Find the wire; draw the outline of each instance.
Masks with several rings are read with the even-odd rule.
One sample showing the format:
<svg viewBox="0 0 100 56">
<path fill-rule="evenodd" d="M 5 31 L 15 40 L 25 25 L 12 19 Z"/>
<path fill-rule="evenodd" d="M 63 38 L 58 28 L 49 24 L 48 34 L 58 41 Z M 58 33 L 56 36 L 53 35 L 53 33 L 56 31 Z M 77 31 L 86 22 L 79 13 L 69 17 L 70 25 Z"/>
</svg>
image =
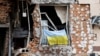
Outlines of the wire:
<svg viewBox="0 0 100 56">
<path fill-rule="evenodd" d="M 22 1 L 22 13 L 24 10 L 23 0 Z"/>
</svg>

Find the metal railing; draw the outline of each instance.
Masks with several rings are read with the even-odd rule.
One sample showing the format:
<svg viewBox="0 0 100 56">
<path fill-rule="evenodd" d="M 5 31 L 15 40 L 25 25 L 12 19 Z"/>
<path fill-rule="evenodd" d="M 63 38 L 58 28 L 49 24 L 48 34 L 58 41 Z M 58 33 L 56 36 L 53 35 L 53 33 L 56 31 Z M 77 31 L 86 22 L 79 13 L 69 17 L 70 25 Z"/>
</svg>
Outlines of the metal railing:
<svg viewBox="0 0 100 56">
<path fill-rule="evenodd" d="M 44 14 L 47 18 L 54 28 L 56 31 L 57 29 L 57 28 L 50 18 L 47 14 L 48 13 L 44 12 L 40 14 Z"/>
</svg>

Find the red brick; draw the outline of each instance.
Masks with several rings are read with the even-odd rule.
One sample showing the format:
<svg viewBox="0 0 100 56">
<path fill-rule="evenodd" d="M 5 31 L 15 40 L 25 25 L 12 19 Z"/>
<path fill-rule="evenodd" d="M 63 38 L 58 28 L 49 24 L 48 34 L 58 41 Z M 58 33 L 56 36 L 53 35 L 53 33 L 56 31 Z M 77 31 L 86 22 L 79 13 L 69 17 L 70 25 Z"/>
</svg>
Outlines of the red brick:
<svg viewBox="0 0 100 56">
<path fill-rule="evenodd" d="M 100 51 L 100 46 L 93 46 L 93 51 Z"/>
</svg>

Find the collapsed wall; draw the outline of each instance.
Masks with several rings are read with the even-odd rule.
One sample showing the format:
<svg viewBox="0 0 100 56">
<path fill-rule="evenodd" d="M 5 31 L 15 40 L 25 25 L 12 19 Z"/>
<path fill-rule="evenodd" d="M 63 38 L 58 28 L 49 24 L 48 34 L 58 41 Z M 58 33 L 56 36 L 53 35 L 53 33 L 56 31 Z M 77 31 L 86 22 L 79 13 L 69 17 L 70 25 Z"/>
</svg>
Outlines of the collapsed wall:
<svg viewBox="0 0 100 56">
<path fill-rule="evenodd" d="M 32 18 L 33 16 L 33 23 L 34 21 L 33 26 L 33 33 L 34 39 L 30 42 L 28 47 L 30 48 L 33 53 L 36 53 L 37 50 L 38 52 L 39 42 L 41 36 L 40 35 L 41 29 L 40 31 L 41 26 L 40 28 L 41 25 L 40 20 L 40 16 L 39 5 L 36 5 L 34 10 L 33 11 Z"/>
</svg>

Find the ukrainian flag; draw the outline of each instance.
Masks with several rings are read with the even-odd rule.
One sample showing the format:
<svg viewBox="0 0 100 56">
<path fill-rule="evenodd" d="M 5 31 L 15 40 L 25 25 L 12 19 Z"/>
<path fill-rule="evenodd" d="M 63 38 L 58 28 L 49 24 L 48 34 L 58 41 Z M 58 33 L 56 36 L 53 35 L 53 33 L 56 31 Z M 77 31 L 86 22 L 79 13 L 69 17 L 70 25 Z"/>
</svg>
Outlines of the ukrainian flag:
<svg viewBox="0 0 100 56">
<path fill-rule="evenodd" d="M 68 38 L 64 29 L 63 30 L 55 31 L 44 30 L 44 34 L 47 38 L 48 44 L 51 45 L 67 45 L 68 43 Z"/>
</svg>

